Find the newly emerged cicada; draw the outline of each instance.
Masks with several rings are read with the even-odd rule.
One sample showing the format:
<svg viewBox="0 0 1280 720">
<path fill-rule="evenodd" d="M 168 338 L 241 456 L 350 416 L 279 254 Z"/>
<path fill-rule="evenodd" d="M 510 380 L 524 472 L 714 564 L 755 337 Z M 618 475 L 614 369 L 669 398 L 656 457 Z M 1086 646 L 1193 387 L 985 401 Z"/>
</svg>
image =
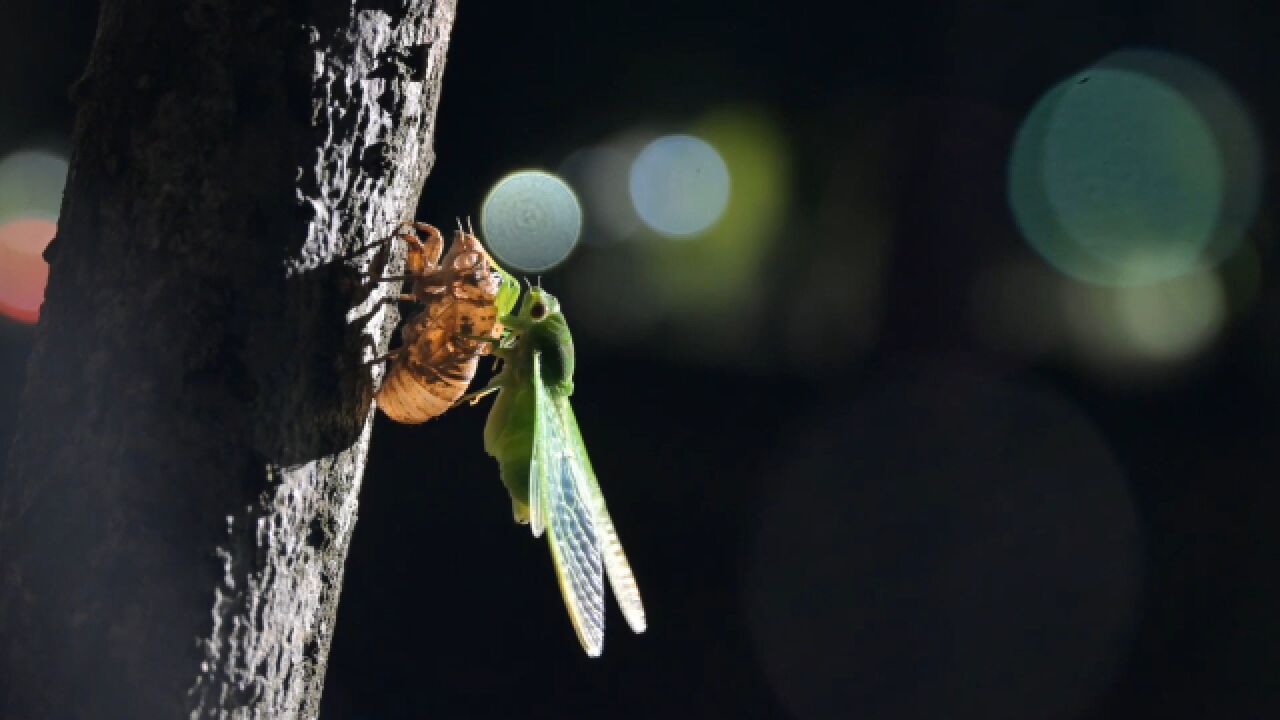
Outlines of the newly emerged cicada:
<svg viewBox="0 0 1280 720">
<path fill-rule="evenodd" d="M 502 343 L 492 352 L 504 361 L 502 369 L 485 388 L 470 397 L 474 400 L 491 393 L 497 393 L 484 430 L 484 450 L 498 461 L 501 480 L 509 491 L 515 521 L 529 524 L 535 537 L 547 533 L 554 568 L 572 625 L 586 654 L 595 658 L 603 652 L 606 576 L 626 620 L 634 633 L 646 630 L 646 617 L 638 586 L 612 521 L 569 400 L 573 390 L 575 356 L 571 334 L 556 298 L 538 286 L 527 291 L 518 311 L 501 316 L 506 329 Z"/>
<path fill-rule="evenodd" d="M 423 309 L 407 319 L 401 330 L 401 346 L 384 356 L 391 362 L 375 397 L 380 408 L 391 419 L 404 423 L 422 423 L 445 412 L 465 393 L 475 373 L 480 355 L 485 355 L 504 333 L 498 314 L 503 305 L 512 305 L 504 297 L 513 291 L 518 295 L 518 284 L 494 264 L 474 233 L 459 227 L 447 252 L 442 255 L 444 242 L 438 229 L 425 223 L 407 223 L 399 236 L 408 246 L 403 279 L 407 285 L 401 299 L 422 303 Z M 425 233 L 425 241 L 417 233 Z"/>
</svg>

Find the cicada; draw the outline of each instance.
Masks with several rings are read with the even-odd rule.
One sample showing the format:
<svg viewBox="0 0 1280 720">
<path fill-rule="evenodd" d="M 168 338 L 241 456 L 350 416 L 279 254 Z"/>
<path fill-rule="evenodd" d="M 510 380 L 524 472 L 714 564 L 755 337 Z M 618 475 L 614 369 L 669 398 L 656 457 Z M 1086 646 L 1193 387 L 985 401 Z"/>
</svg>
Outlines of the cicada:
<svg viewBox="0 0 1280 720">
<path fill-rule="evenodd" d="M 647 626 L 639 589 L 608 511 L 568 398 L 572 395 L 575 357 L 571 334 L 556 297 L 536 286 L 527 291 L 517 313 L 499 319 L 507 331 L 502 344 L 492 352 L 504 362 L 501 370 L 474 399 L 495 391 L 497 395 L 484 428 L 484 448 L 499 463 L 501 478 L 511 496 L 515 521 L 529 524 L 535 538 L 546 532 L 558 582 L 573 626 L 586 653 L 594 658 L 602 652 L 605 619 L 604 578 L 606 574 L 623 614 L 633 631 L 640 634 Z"/>
<path fill-rule="evenodd" d="M 423 303 L 423 309 L 407 319 L 401 330 L 401 346 L 387 354 L 390 365 L 375 398 L 386 416 L 401 423 L 420 423 L 438 416 L 453 405 L 466 391 L 476 371 L 478 361 L 501 336 L 503 329 L 498 319 L 501 301 L 508 311 L 515 299 L 505 300 L 513 288 L 518 295 L 518 284 L 494 264 L 474 233 L 460 228 L 442 259 L 443 240 L 437 228 L 423 223 L 414 223 L 399 236 L 407 244 L 405 279 L 409 284 L 401 299 Z M 426 233 L 424 242 L 413 229 Z"/>
</svg>

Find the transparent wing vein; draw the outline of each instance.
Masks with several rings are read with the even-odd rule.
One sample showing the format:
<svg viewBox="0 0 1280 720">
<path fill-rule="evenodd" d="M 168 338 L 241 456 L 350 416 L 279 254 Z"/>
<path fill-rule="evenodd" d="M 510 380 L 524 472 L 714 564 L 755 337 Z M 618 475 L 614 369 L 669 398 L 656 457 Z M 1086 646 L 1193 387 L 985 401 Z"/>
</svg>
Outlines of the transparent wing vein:
<svg viewBox="0 0 1280 720">
<path fill-rule="evenodd" d="M 555 401 L 562 425 L 568 430 L 570 446 L 576 448 L 580 458 L 583 497 L 587 500 L 600 543 L 604 565 L 609 581 L 625 619 L 633 632 L 643 633 L 648 625 L 638 586 L 609 513 L 601 490 L 586 452 L 577 423 L 567 399 L 558 397 Z"/>
<path fill-rule="evenodd" d="M 604 628 L 604 573 L 600 542 L 585 464 L 569 435 L 569 430 L 541 378 L 540 356 L 534 355 L 534 380 L 536 399 L 534 445 L 530 480 L 531 492 L 536 483 L 538 493 L 530 502 L 541 503 L 540 521 L 545 522 L 557 578 L 573 625 L 583 647 L 589 656 L 597 656 L 602 652 Z"/>
</svg>

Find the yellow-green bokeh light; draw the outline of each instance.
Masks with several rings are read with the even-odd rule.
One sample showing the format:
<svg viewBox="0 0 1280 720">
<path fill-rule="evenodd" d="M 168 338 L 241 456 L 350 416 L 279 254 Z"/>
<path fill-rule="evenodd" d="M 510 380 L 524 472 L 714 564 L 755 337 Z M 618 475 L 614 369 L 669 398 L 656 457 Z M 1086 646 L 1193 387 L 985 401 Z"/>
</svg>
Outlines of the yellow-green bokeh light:
<svg viewBox="0 0 1280 720">
<path fill-rule="evenodd" d="M 607 188 L 580 187 L 592 226 L 627 242 L 599 243 L 575 262 L 570 279 L 576 315 L 585 331 L 622 343 L 640 341 L 660 331 L 663 342 L 644 345 L 694 361 L 749 363 L 760 354 L 748 351 L 768 326 L 776 330 L 777 318 L 765 312 L 769 261 L 781 235 L 790 200 L 789 156 L 783 136 L 766 114 L 752 108 L 726 106 L 694 120 L 675 134 L 657 136 L 634 129 L 606 146 L 629 158 L 629 172 L 624 188 L 632 205 L 630 214 L 603 210 L 594 203 L 615 193 Z M 581 183 L 593 177 L 616 182 L 617 156 L 594 170 L 614 168 L 611 172 L 594 172 L 591 165 L 600 156 L 577 153 L 564 163 L 570 177 Z M 684 154 L 681 167 L 650 175 L 649 163 L 657 164 L 665 156 Z M 648 206 L 632 181 L 637 174 L 658 182 L 649 190 Z M 683 191 L 689 191 L 689 203 L 666 203 Z M 620 303 L 618 298 L 643 300 Z"/>
<path fill-rule="evenodd" d="M 773 246 L 781 233 L 790 194 L 788 153 L 780 133 L 765 115 L 746 109 L 726 109 L 701 118 L 690 130 L 720 152 L 729 178 L 730 191 L 720 220 L 699 235 L 650 244 L 650 251 L 644 254 L 648 278 L 667 309 L 667 314 L 690 327 L 689 343 L 699 349 L 729 353 L 740 351 L 752 327 L 740 319 L 754 312 L 750 304 L 761 300 L 765 269 Z"/>
<path fill-rule="evenodd" d="M 1176 367 L 1192 359 L 1207 349 L 1220 333 L 1226 321 L 1228 307 L 1226 289 L 1218 273 L 1210 269 L 1201 269 L 1164 282 L 1142 286 L 1105 287 L 1066 283 L 1062 287 L 1062 310 L 1073 347 L 1080 356 L 1103 371 L 1121 374 L 1138 370 L 1146 372 L 1158 367 Z"/>
</svg>

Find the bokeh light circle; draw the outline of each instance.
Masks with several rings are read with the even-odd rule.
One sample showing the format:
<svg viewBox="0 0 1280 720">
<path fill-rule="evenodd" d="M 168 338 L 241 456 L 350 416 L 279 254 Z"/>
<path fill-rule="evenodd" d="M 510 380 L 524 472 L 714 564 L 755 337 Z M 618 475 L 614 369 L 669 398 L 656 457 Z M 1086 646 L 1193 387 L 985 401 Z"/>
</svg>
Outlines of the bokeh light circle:
<svg viewBox="0 0 1280 720">
<path fill-rule="evenodd" d="M 1179 359 L 1190 356 L 1207 346 L 1220 330 L 1226 316 L 1226 296 L 1221 282 L 1214 272 L 1198 272 L 1153 287 L 1147 292 L 1130 291 L 1121 293 L 1117 308 L 1119 319 L 1135 350 L 1150 358 Z"/>
<path fill-rule="evenodd" d="M 1111 53 L 1098 62 L 1097 67 L 1138 73 L 1156 79 L 1174 89 L 1197 110 L 1213 134 L 1223 165 L 1223 193 L 1216 231 L 1204 253 L 1206 264 L 1218 263 L 1233 255 L 1239 249 L 1247 231 L 1256 218 L 1261 196 L 1264 156 L 1260 134 L 1249 110 L 1241 98 L 1212 70 L 1186 57 L 1163 51 L 1146 48 L 1130 48 Z"/>
<path fill-rule="evenodd" d="M 544 171 L 527 170 L 513 173 L 500 180 L 485 198 L 481 212 L 483 240 L 498 262 L 515 271 L 526 273 L 544 272 L 560 264 L 570 255 L 580 239 L 582 227 L 582 210 L 573 190 L 560 178 Z"/>
<path fill-rule="evenodd" d="M 565 159 L 559 167 L 561 174 L 576 190 L 582 201 L 585 219 L 584 242 L 589 244 L 608 245 L 627 239 L 641 224 L 632 205 L 628 192 L 628 176 L 634 152 L 615 144 L 603 144 L 578 150 Z"/>
<path fill-rule="evenodd" d="M 0 161 L 0 224 L 19 218 L 38 218 L 48 220 L 57 220 L 68 169 L 68 163 L 64 156 L 44 150 L 23 150 L 10 154 Z"/>
<path fill-rule="evenodd" d="M 793 718 L 855 717 L 866 720 L 1074 717 L 1094 703 L 1124 666 L 1140 608 L 1143 550 L 1137 513 L 1121 468 L 1093 424 L 1071 403 L 1049 388 L 937 368 L 886 377 L 864 396 L 831 403 L 831 412 L 801 429 L 765 491 L 745 582 L 745 608 L 757 657 L 770 684 Z"/>
<path fill-rule="evenodd" d="M 56 232 L 55 221 L 39 218 L 15 220 L 0 223 L 0 314 L 23 323 L 33 323 L 37 320 L 48 276 L 48 267 L 40 254 Z"/>
<path fill-rule="evenodd" d="M 690 135 L 672 135 L 659 138 L 642 149 L 633 162 L 629 175 L 629 190 L 635 210 L 644 222 L 657 232 L 671 236 L 690 236 L 706 230 L 722 215 L 729 200 L 730 180 L 728 169 L 721 155 L 706 141 Z"/>
<path fill-rule="evenodd" d="M 1121 375 L 1132 374 L 1143 380 L 1159 379 L 1161 368 L 1175 368 L 1205 351 L 1221 333 L 1227 317 L 1227 294 L 1223 281 L 1215 270 L 1203 268 L 1167 281 L 1138 287 L 1101 287 L 1065 283 L 1060 290 L 1061 311 L 1071 345 L 1080 357 L 1101 370 Z"/>
<path fill-rule="evenodd" d="M 57 153 L 39 149 L 25 149 L 9 154 L 0 161 L 0 314 L 22 323 L 34 323 L 38 317 L 48 276 L 48 267 L 41 254 L 54 236 L 68 169 L 67 159 Z"/>
<path fill-rule="evenodd" d="M 1048 92 L 1036 105 L 1019 130 L 1010 160 L 1009 200 L 1019 227 L 1030 244 L 1055 268 L 1077 279 L 1104 285 L 1141 285 L 1176 277 L 1197 267 L 1216 232 L 1223 205 L 1225 174 L 1223 157 L 1212 129 L 1193 103 L 1173 87 L 1152 76 L 1124 69 L 1097 66 L 1069 78 Z"/>
</svg>

